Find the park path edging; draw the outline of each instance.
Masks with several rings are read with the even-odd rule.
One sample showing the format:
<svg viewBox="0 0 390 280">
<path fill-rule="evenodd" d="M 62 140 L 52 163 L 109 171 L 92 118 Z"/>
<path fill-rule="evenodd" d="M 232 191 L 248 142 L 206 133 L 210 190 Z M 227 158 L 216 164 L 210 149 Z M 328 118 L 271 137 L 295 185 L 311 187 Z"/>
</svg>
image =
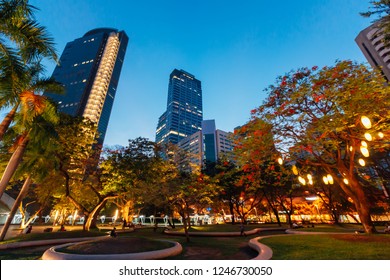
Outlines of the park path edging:
<svg viewBox="0 0 390 280">
<path fill-rule="evenodd" d="M 180 254 L 183 250 L 181 244 L 177 242 L 166 240 L 159 240 L 165 242 L 172 243 L 174 246 L 166 249 L 151 251 L 136 253 L 110 254 L 72 254 L 57 252 L 56 249 L 65 247 L 74 244 L 78 242 L 64 244 L 52 247 L 45 251 L 42 256 L 42 260 L 145 260 L 160 259 Z"/>
</svg>

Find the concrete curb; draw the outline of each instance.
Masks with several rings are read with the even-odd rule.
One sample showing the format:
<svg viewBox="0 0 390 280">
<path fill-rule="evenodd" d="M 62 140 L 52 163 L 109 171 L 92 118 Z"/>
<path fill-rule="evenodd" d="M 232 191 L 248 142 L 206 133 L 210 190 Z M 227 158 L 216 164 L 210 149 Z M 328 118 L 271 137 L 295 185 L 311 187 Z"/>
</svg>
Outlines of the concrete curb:
<svg viewBox="0 0 390 280">
<path fill-rule="evenodd" d="M 258 237 L 250 240 L 248 244 L 250 248 L 251 248 L 259 253 L 257 257 L 256 257 L 251 260 L 269 260 L 272 258 L 273 252 L 271 248 L 259 242 L 259 240 L 265 237 Z"/>
<path fill-rule="evenodd" d="M 213 237 L 211 236 L 218 237 L 224 237 L 241 236 L 241 232 L 189 232 L 189 236 L 206 236 Z M 264 231 L 281 231 L 286 229 L 280 228 L 257 228 L 252 230 L 246 231 L 244 231 L 245 235 L 252 235 L 257 234 Z M 184 236 L 186 232 L 182 232 L 167 230 L 165 230 L 164 233 L 169 235 Z"/>
<path fill-rule="evenodd" d="M 174 246 L 169 248 L 160 250 L 144 252 L 137 253 L 119 254 L 94 254 L 96 255 L 88 254 L 69 254 L 55 251 L 56 249 L 65 247 L 76 243 L 70 243 L 64 244 L 57 246 L 52 247 L 44 252 L 42 256 L 42 260 L 145 260 L 160 259 L 180 254 L 182 251 L 182 247 L 180 243 L 166 240 L 160 240 L 173 244 Z"/>
</svg>

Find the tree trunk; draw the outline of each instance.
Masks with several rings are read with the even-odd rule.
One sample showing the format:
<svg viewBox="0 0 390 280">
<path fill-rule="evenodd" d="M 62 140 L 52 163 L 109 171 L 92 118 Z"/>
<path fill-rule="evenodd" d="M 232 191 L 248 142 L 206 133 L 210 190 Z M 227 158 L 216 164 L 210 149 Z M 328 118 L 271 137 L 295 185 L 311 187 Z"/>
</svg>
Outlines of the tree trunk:
<svg viewBox="0 0 390 280">
<path fill-rule="evenodd" d="M 231 200 L 229 202 L 229 209 L 231 216 L 232 221 L 232 225 L 236 224 L 235 223 L 234 212 L 234 206 Z"/>
<path fill-rule="evenodd" d="M 101 210 L 105 205 L 107 201 L 110 198 L 104 198 L 103 200 L 99 202 L 89 214 L 86 220 L 85 225 L 85 230 L 88 231 L 91 229 L 95 229 L 97 228 L 96 223 L 97 217 Z"/>
<path fill-rule="evenodd" d="M 28 176 L 25 181 L 15 201 L 4 225 L 1 231 L 0 236 L 0 241 L 3 241 L 11 223 L 20 204 L 26 195 L 32 182 L 32 180 L 30 176 Z"/>
<path fill-rule="evenodd" d="M 184 209 L 181 209 L 180 214 L 182 217 L 183 221 L 183 225 L 185 233 L 186 238 L 186 242 L 189 243 L 190 241 L 189 233 L 188 228 L 188 221 L 186 216 L 185 211 Z"/>
<path fill-rule="evenodd" d="M 18 104 L 14 106 L 10 112 L 5 117 L 0 125 L 0 140 L 2 140 L 5 133 L 8 129 L 14 118 L 18 107 L 19 106 L 19 102 Z"/>
<path fill-rule="evenodd" d="M 28 137 L 26 135 L 22 135 L 23 138 L 12 155 L 0 181 L 0 199 L 3 194 L 9 182 L 17 168 L 22 159 L 24 153 L 26 149 L 27 145 L 29 141 Z"/>
<path fill-rule="evenodd" d="M 367 197 L 360 183 L 356 178 L 351 178 L 349 184 L 350 184 L 350 188 L 346 185 L 344 183 L 340 183 L 340 186 L 347 195 L 351 197 L 358 213 L 361 223 L 364 229 L 365 233 L 371 234 L 377 232 L 375 228 L 371 218 L 370 207 L 368 202 Z"/>
</svg>

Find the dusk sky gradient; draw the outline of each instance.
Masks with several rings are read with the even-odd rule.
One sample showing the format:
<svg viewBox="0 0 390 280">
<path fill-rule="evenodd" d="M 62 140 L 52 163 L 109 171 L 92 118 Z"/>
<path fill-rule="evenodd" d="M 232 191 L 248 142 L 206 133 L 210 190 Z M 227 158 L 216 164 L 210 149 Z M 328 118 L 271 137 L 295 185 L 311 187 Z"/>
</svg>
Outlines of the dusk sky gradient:
<svg viewBox="0 0 390 280">
<path fill-rule="evenodd" d="M 29 2 L 41 10 L 36 12 L 37 20 L 47 28 L 55 41 L 59 56 L 67 43 L 82 36 L 91 29 L 109 27 L 125 31 L 129 37 L 129 43 L 105 140 L 105 145 L 127 145 L 128 140 L 140 136 L 155 140 L 155 131 L 159 116 L 166 110 L 167 94 L 169 75 L 174 68 L 182 69 L 192 74 L 202 82 L 204 119 L 215 119 L 217 128 L 226 131 L 233 131 L 234 127 L 244 124 L 250 119 L 250 111 L 261 104 L 265 97 L 264 89 L 275 81 L 276 77 L 301 67 L 333 65 L 336 60 L 348 59 L 360 62 L 367 62 L 354 40 L 360 31 L 370 25 L 373 19 L 362 18 L 359 13 L 369 10 L 370 4 L 368 0 L 305 0 L 299 1 L 281 0 L 277 1 L 249 0 L 234 1 L 208 0 L 154 0 L 145 1 L 121 0 L 34 0 Z M 55 64 L 47 63 L 47 75 L 51 75 Z"/>
</svg>

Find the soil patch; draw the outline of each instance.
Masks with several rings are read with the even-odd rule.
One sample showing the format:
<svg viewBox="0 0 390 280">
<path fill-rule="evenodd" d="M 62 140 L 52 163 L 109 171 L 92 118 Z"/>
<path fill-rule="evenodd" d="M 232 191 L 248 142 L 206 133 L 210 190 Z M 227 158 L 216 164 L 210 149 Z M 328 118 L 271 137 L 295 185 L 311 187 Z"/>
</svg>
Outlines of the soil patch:
<svg viewBox="0 0 390 280">
<path fill-rule="evenodd" d="M 65 253 L 82 254 L 114 254 L 135 253 L 158 250 L 169 248 L 173 246 L 173 244 L 167 242 L 155 240 L 150 240 L 145 238 L 125 237 L 119 237 L 115 238 L 109 238 L 97 240 L 87 241 L 79 243 L 74 244 L 66 247 L 57 249 L 57 251 Z"/>
</svg>

